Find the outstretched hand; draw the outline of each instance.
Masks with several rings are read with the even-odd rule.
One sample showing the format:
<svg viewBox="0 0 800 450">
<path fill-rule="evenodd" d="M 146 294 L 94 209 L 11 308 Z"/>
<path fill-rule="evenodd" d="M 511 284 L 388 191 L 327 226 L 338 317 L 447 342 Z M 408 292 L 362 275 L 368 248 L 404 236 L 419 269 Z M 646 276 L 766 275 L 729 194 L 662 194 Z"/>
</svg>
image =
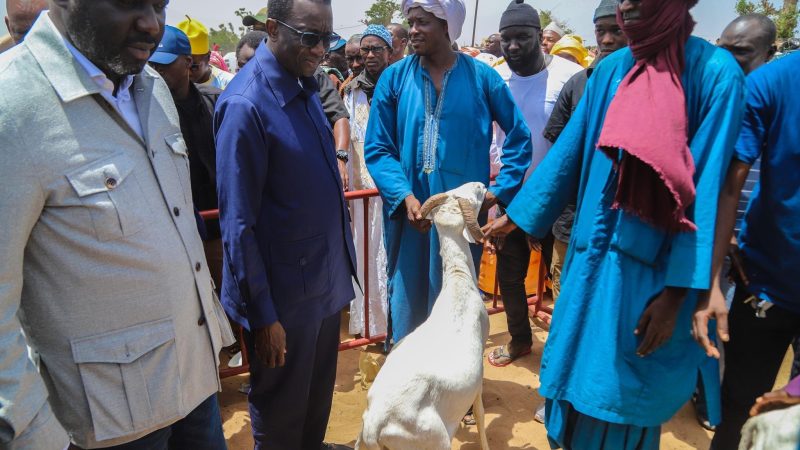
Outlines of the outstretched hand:
<svg viewBox="0 0 800 450">
<path fill-rule="evenodd" d="M 483 227 L 482 228 L 484 235 L 483 244 L 488 248 L 490 253 L 493 254 L 502 249 L 506 236 L 517 228 L 517 225 L 513 223 L 507 214 L 501 217 L 496 219 Z"/>
<path fill-rule="evenodd" d="M 638 336 L 642 336 L 642 340 L 637 350 L 637 355 L 641 357 L 647 356 L 655 351 L 669 340 L 673 334 L 679 311 L 682 304 L 685 299 L 687 290 L 684 288 L 666 287 L 647 307 L 641 317 L 634 332 Z"/>
<path fill-rule="evenodd" d="M 757 399 L 750 411 L 750 416 L 752 417 L 764 413 L 775 410 L 788 408 L 796 405 L 800 405 L 800 397 L 791 396 L 785 389 L 780 389 L 775 391 L 767 393 Z"/>
<path fill-rule="evenodd" d="M 708 326 L 710 320 L 716 319 L 716 334 L 719 342 L 728 342 L 729 338 L 728 329 L 728 309 L 726 305 L 724 295 L 716 282 L 708 294 L 700 297 L 693 317 L 692 330 L 692 335 L 709 357 L 720 358 L 720 351 L 714 343 L 709 337 Z"/>
<path fill-rule="evenodd" d="M 405 205 L 407 213 L 407 218 L 410 224 L 418 231 L 422 233 L 426 233 L 431 230 L 432 223 L 431 221 L 423 217 L 421 213 L 421 204 L 417 198 L 412 194 L 405 198 Z"/>
</svg>

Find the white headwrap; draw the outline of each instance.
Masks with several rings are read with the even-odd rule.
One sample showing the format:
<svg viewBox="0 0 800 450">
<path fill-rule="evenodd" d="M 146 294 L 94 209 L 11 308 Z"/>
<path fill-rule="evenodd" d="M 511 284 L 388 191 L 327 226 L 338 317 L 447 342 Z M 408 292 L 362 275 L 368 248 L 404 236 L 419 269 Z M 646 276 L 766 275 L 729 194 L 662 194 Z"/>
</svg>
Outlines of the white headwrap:
<svg viewBox="0 0 800 450">
<path fill-rule="evenodd" d="M 565 35 L 565 32 L 557 25 L 555 21 L 551 21 L 549 25 L 542 31 L 552 31 L 562 37 Z"/>
<path fill-rule="evenodd" d="M 403 0 L 402 5 L 402 12 L 407 19 L 409 10 L 414 7 L 421 7 L 422 9 L 447 22 L 450 41 L 455 42 L 461 35 L 463 26 L 466 16 L 466 8 L 464 0 Z"/>
</svg>

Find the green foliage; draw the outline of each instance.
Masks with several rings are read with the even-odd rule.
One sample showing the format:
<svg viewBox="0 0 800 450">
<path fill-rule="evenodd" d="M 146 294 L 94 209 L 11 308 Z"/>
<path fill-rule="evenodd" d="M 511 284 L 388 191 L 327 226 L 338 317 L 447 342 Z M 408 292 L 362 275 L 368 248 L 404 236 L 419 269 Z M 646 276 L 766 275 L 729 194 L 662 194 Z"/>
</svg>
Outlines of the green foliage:
<svg viewBox="0 0 800 450">
<path fill-rule="evenodd" d="M 799 12 L 797 6 L 797 0 L 784 0 L 783 4 L 781 8 L 776 7 L 770 0 L 760 0 L 756 1 L 742 0 L 737 0 L 735 7 L 736 12 L 741 15 L 757 13 L 766 15 L 775 22 L 777 30 L 777 35 L 779 40 L 785 40 L 795 36 L 795 31 L 797 27 Z"/>
<path fill-rule="evenodd" d="M 216 29 L 212 27 L 209 30 L 209 39 L 212 46 L 215 44 L 219 45 L 221 54 L 225 55 L 226 53 L 235 51 L 236 46 L 242 37 L 248 32 L 248 28 L 240 23 L 238 27 L 234 27 L 232 23 L 220 24 Z M 239 8 L 233 13 L 238 17 L 242 19 L 247 16 L 255 15 L 253 12 L 244 8 Z"/>
<path fill-rule="evenodd" d="M 373 24 L 378 24 L 386 26 L 393 22 L 395 17 L 400 17 L 400 2 L 389 0 L 377 0 L 371 5 L 369 9 L 365 11 L 365 19 L 361 21 L 366 25 Z"/>
<path fill-rule="evenodd" d="M 241 26 L 236 29 L 230 22 L 226 24 L 220 24 L 216 29 L 212 27 L 209 30 L 209 40 L 212 46 L 215 44 L 219 45 L 221 54 L 225 55 L 226 53 L 235 51 L 236 46 L 241 38 L 247 31 L 245 27 Z"/>
<path fill-rule="evenodd" d="M 551 22 L 555 22 L 566 34 L 571 34 L 574 32 L 569 26 L 567 22 L 561 20 L 554 16 L 550 10 L 540 10 L 539 13 L 541 24 L 543 29 L 548 26 Z"/>
</svg>

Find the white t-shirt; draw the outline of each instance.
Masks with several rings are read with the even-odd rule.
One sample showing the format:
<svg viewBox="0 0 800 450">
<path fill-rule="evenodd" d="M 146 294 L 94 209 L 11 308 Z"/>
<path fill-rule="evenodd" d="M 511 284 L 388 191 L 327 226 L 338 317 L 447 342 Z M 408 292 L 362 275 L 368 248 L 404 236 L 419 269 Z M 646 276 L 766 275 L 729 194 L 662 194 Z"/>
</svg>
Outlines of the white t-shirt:
<svg viewBox="0 0 800 450">
<path fill-rule="evenodd" d="M 564 85 L 573 75 L 583 70 L 581 66 L 560 57 L 553 57 L 546 69 L 532 76 L 522 77 L 512 72 L 507 63 L 503 63 L 495 68 L 510 88 L 512 95 L 526 122 L 531 131 L 533 151 L 532 162 L 525 176 L 525 181 L 544 158 L 552 145 L 542 134 Z M 495 123 L 495 141 L 492 146 L 491 155 L 493 171 L 498 170 L 501 164 L 502 148 L 506 136 L 502 129 Z"/>
</svg>

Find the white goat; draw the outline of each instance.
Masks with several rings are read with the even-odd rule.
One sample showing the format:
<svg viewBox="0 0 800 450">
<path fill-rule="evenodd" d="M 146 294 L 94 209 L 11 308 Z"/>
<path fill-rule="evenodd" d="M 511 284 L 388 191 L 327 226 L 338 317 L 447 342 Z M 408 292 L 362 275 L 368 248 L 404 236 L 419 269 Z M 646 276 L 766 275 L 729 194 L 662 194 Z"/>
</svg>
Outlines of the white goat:
<svg viewBox="0 0 800 450">
<path fill-rule="evenodd" d="M 423 217 L 432 217 L 439 236 L 443 266 L 443 286 L 428 319 L 414 331 L 395 345 L 369 391 L 367 408 L 363 415 L 363 428 L 356 445 L 356 450 L 449 450 L 456 430 L 464 414 L 472 404 L 482 450 L 488 450 L 482 400 L 483 352 L 489 329 L 488 315 L 478 290 L 475 271 L 468 240 L 479 241 L 483 237 L 476 218 L 487 189 L 482 183 L 469 183 L 457 189 L 431 197 L 422 207 Z"/>
</svg>

